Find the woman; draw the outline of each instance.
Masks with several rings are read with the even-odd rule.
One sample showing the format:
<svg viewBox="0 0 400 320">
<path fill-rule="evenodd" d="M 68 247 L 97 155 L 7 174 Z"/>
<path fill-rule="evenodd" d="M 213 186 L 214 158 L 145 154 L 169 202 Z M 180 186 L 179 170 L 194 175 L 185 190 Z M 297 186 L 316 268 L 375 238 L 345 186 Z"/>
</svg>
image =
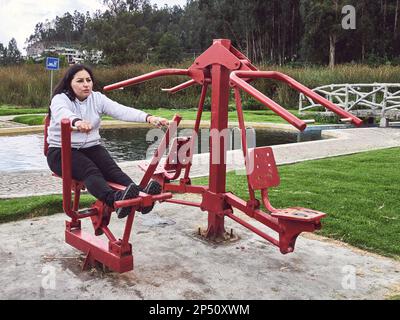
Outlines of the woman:
<svg viewBox="0 0 400 320">
<path fill-rule="evenodd" d="M 119 167 L 107 151 L 100 143 L 99 131 L 102 113 L 123 121 L 146 122 L 158 126 L 165 126 L 169 124 L 167 119 L 156 117 L 139 110 L 124 106 L 108 98 L 99 92 L 92 92 L 94 79 L 92 71 L 87 66 L 77 64 L 69 68 L 55 89 L 49 109 L 50 123 L 48 130 L 48 137 L 49 149 L 47 155 L 47 161 L 50 169 L 61 177 L 61 120 L 65 118 L 71 120 L 71 125 L 78 130 L 71 135 L 72 153 L 72 179 L 84 182 L 88 192 L 112 208 L 115 201 L 131 199 L 137 197 L 140 191 L 151 194 L 157 194 L 161 192 L 161 187 L 156 181 L 151 181 L 145 189 L 141 190 Z M 126 217 L 131 212 L 131 206 L 117 209 L 118 218 Z M 107 181 L 126 186 L 125 191 L 115 191 L 108 185 Z M 153 206 L 140 209 L 142 213 L 150 212 Z"/>
</svg>

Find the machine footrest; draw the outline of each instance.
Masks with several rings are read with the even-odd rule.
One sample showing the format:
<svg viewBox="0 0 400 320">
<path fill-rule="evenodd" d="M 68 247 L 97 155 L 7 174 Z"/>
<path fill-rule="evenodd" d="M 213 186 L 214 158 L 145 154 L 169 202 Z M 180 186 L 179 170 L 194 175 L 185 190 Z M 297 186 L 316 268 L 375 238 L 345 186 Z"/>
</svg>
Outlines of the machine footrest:
<svg viewBox="0 0 400 320">
<path fill-rule="evenodd" d="M 306 208 L 298 207 L 290 207 L 292 208 L 278 209 L 270 214 L 272 215 L 270 216 L 275 217 L 281 219 L 288 220 L 292 220 L 306 222 L 318 221 L 322 218 L 326 216 L 326 214 L 325 213 L 310 209 Z"/>
<path fill-rule="evenodd" d="M 109 244 L 105 243 L 100 239 L 79 229 L 75 230 L 65 231 L 65 237 L 66 243 L 88 255 L 87 259 L 91 265 L 92 264 L 97 261 L 108 267 L 111 270 L 120 273 L 122 273 L 133 270 L 133 257 L 131 251 L 127 254 L 123 255 L 118 255 L 114 253 L 110 252 Z"/>
</svg>

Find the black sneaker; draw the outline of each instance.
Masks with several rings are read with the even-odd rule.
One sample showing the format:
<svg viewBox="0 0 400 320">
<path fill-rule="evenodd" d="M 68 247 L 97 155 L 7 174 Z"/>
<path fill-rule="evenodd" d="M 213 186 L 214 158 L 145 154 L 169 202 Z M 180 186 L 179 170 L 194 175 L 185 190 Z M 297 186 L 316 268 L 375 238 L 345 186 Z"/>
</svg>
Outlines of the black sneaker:
<svg viewBox="0 0 400 320">
<path fill-rule="evenodd" d="M 160 184 L 156 181 L 152 180 L 143 190 L 143 192 L 148 194 L 153 195 L 159 194 L 162 192 L 162 188 Z M 146 214 L 152 211 L 152 210 L 154 206 L 154 202 L 151 206 L 143 207 L 138 210 L 143 214 Z"/>
<path fill-rule="evenodd" d="M 124 191 L 117 191 L 115 195 L 115 201 L 118 201 L 132 199 L 138 197 L 139 193 L 139 188 L 135 183 L 131 183 Z M 121 207 L 116 210 L 119 219 L 126 217 L 131 211 L 132 207 Z"/>
</svg>

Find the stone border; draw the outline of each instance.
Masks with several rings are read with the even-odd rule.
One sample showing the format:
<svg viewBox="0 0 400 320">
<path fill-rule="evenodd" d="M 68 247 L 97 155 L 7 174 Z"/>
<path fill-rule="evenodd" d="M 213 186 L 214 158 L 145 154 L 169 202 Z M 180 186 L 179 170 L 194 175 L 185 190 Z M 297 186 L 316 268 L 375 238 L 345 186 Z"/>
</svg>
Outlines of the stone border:
<svg viewBox="0 0 400 320">
<path fill-rule="evenodd" d="M 20 135 L 32 133 L 43 133 L 44 129 L 44 125 L 29 126 L 25 126 L 21 125 L 20 127 L 0 128 L 0 136 L 15 135 Z M 101 122 L 101 129 L 132 128 L 138 127 L 139 128 L 155 128 L 147 123 L 127 122 L 115 120 L 106 120 Z M 249 122 L 245 124 L 252 127 L 256 129 L 260 128 L 267 129 L 275 129 L 293 131 L 298 131 L 291 126 L 286 124 L 282 124 L 254 122 Z M 192 128 L 195 122 L 194 120 L 182 120 L 179 127 L 184 128 Z M 206 120 L 205 121 L 201 121 L 200 126 L 202 128 L 210 128 L 210 121 Z M 239 122 L 229 122 L 229 127 L 239 127 Z"/>
</svg>

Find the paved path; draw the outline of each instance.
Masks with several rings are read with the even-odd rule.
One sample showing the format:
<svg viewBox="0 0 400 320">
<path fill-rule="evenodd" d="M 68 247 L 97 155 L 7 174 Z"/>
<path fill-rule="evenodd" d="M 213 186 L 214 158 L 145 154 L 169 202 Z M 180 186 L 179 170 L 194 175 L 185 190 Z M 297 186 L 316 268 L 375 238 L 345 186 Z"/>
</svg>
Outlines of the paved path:
<svg viewBox="0 0 400 320">
<path fill-rule="evenodd" d="M 42 126 L 34 126 L 38 128 L 32 130 L 32 126 L 27 125 L 11 121 L 18 115 L 9 115 L 7 116 L 0 116 L 0 136 L 14 134 L 17 132 L 24 133 L 24 132 L 29 133 L 33 132 L 43 132 L 43 129 L 39 131 L 39 127 L 42 128 L 44 127 Z"/>
<path fill-rule="evenodd" d="M 93 270 L 84 272 L 80 269 L 84 256 L 64 242 L 65 215 L 61 214 L 0 225 L 0 299 L 147 299 L 222 299 L 226 300 L 267 299 L 384 299 L 400 292 L 400 262 L 367 253 L 326 239 L 299 236 L 294 254 L 282 255 L 277 248 L 227 218 L 225 227 L 240 237 L 239 241 L 217 246 L 203 241 L 195 235 L 198 226 L 206 227 L 207 215 L 196 208 L 164 203 L 147 215 L 136 215 L 131 240 L 133 245 L 135 269 L 122 275 Z M 125 221 L 113 216 L 110 226 L 117 236 L 122 236 Z M 84 220 L 83 229 L 92 233 L 92 227 Z"/>
<path fill-rule="evenodd" d="M 27 127 L 27 125 L 19 123 L 18 123 L 11 121 L 14 117 L 17 117 L 14 115 L 12 116 L 0 116 L 0 129 L 8 128 L 12 128 Z"/>
</svg>

